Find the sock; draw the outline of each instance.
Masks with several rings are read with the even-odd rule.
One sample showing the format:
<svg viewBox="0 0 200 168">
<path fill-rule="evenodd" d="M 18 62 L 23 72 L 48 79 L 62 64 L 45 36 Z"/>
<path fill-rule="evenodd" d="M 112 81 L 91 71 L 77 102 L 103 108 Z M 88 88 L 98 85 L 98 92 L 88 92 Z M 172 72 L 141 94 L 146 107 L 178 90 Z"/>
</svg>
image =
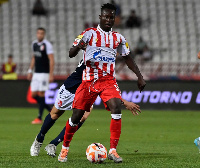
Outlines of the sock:
<svg viewBox="0 0 200 168">
<path fill-rule="evenodd" d="M 64 140 L 64 136 L 66 127 L 63 128 L 63 129 L 57 137 L 48 144 L 54 144 L 56 146 L 61 142 Z M 78 125 L 78 129 L 77 130 L 81 127 L 84 122 L 79 122 Z"/>
<path fill-rule="evenodd" d="M 117 147 L 121 132 L 121 115 L 119 119 L 119 117 L 114 117 L 112 114 L 112 117 L 110 127 L 111 136 L 110 137 L 110 149 L 114 148 L 115 150 L 116 148 Z"/>
<path fill-rule="evenodd" d="M 48 114 L 45 119 L 40 131 L 38 135 L 37 136 L 37 140 L 42 143 L 44 139 L 45 134 L 47 133 L 49 129 L 53 126 L 56 120 L 54 120 L 52 119 L 50 114 Z"/>
<path fill-rule="evenodd" d="M 48 104 L 44 103 L 44 105 L 45 109 L 47 109 L 50 113 L 52 108 L 48 105 Z"/>
<path fill-rule="evenodd" d="M 62 149 L 66 149 L 69 150 L 69 147 L 66 147 L 62 145 Z"/>
<path fill-rule="evenodd" d="M 45 99 L 44 97 L 44 102 L 43 102 L 44 104 L 44 108 L 48 110 L 50 112 L 52 108 L 48 105 L 45 103 Z M 40 102 L 43 101 L 43 100 L 41 100 L 39 96 L 37 96 L 33 98 L 38 102 L 38 104 L 42 103 Z"/>
<path fill-rule="evenodd" d="M 39 102 L 40 100 L 39 107 L 39 113 L 38 118 L 41 119 L 42 119 L 43 112 L 45 107 L 45 97 L 39 97 Z"/>
<path fill-rule="evenodd" d="M 60 133 L 55 139 L 50 142 L 50 144 L 54 144 L 56 146 L 61 142 L 65 139 L 64 138 L 66 127 L 64 127 L 62 131 Z"/>
<path fill-rule="evenodd" d="M 76 130 L 80 129 L 80 128 L 83 124 L 85 121 L 81 122 L 79 122 L 78 125 L 78 129 Z"/>
<path fill-rule="evenodd" d="M 109 153 L 110 153 L 114 150 L 116 150 L 116 148 L 110 148 Z"/>
<path fill-rule="evenodd" d="M 64 137 L 63 146 L 65 147 L 69 147 L 69 145 L 72 139 L 74 134 L 77 130 L 78 129 L 78 125 L 74 125 L 71 121 L 71 117 L 67 122 L 66 124 L 66 128 Z"/>
<path fill-rule="evenodd" d="M 33 98 L 38 102 L 39 107 L 39 111 L 38 118 L 41 119 L 42 119 L 43 112 L 45 107 L 45 97 L 41 97 L 37 96 Z"/>
</svg>

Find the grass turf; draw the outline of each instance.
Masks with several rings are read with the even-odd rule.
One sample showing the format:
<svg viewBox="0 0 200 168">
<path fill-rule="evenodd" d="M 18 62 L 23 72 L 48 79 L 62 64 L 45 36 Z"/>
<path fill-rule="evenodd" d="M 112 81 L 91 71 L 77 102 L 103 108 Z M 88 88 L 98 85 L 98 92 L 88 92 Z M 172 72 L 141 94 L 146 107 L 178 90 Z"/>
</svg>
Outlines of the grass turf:
<svg viewBox="0 0 200 168">
<path fill-rule="evenodd" d="M 102 164 L 93 164 L 86 160 L 85 151 L 88 145 L 94 142 L 99 142 L 105 145 L 109 150 L 109 134 L 110 114 L 105 110 L 94 110 L 82 127 L 75 135 L 71 144 L 70 150 L 67 163 L 58 163 L 57 158 L 52 158 L 45 153 L 44 148 L 62 129 L 64 126 L 66 121 L 72 112 L 68 111 L 61 117 L 47 134 L 39 156 L 37 157 L 30 157 L 29 150 L 31 145 L 36 135 L 39 131 L 41 125 L 32 125 L 29 123 L 33 120 L 37 113 L 37 109 L 29 108 L 0 108 L 0 167 L 49 167 L 77 167 L 81 168 L 88 167 L 137 167 L 145 168 L 170 167 L 200 167 L 200 155 L 197 149 L 193 143 L 194 139 L 200 135 L 199 127 L 200 127 L 200 112 L 178 111 L 143 111 L 141 115 L 135 117 L 128 111 L 124 110 L 122 118 L 122 132 L 118 147 L 118 152 L 121 157 L 123 157 L 123 163 L 119 164 L 116 164 L 111 161 L 107 160 Z M 57 148 L 57 154 L 60 152 L 61 144 Z M 43 115 L 47 115 L 46 111 Z"/>
</svg>

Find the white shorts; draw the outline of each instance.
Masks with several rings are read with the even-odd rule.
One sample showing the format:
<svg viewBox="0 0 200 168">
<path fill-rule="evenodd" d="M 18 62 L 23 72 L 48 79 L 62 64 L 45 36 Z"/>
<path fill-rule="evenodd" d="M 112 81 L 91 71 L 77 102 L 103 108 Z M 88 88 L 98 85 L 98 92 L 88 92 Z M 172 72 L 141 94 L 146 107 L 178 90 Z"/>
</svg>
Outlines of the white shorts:
<svg viewBox="0 0 200 168">
<path fill-rule="evenodd" d="M 49 73 L 34 73 L 31 81 L 31 90 L 32 92 L 39 91 L 44 91 L 48 90 L 49 84 Z"/>
<path fill-rule="evenodd" d="M 66 90 L 64 85 L 62 85 L 59 90 L 57 96 L 54 106 L 59 110 L 71 110 L 72 108 L 72 104 L 75 96 L 76 95 L 71 93 L 67 90 Z"/>
</svg>

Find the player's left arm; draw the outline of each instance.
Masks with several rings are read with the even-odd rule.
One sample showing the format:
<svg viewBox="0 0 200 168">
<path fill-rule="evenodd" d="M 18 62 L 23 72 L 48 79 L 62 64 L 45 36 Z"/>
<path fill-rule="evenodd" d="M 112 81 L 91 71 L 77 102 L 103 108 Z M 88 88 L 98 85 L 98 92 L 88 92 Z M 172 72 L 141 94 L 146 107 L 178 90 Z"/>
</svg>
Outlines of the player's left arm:
<svg viewBox="0 0 200 168">
<path fill-rule="evenodd" d="M 52 47 L 51 43 L 47 43 L 47 53 L 49 61 L 49 82 L 53 82 L 54 78 L 53 74 L 54 70 L 54 63 L 55 65 L 53 50 L 53 45 Z"/>
<path fill-rule="evenodd" d="M 49 75 L 50 75 L 49 78 L 49 82 L 53 82 L 54 78 L 53 74 L 54 70 L 54 66 L 55 62 L 54 59 L 54 54 L 48 54 L 49 62 L 50 67 L 48 68 L 50 68 Z"/>
<path fill-rule="evenodd" d="M 138 78 L 138 87 L 140 91 L 141 92 L 144 88 L 146 84 L 146 83 L 143 78 L 142 74 L 141 74 L 139 69 L 135 62 L 130 55 L 130 51 L 128 43 L 127 43 L 125 38 L 121 35 L 120 37 L 120 41 L 121 41 L 118 47 L 117 52 L 124 58 L 125 62 L 130 70 L 131 70 L 135 73 Z"/>
<path fill-rule="evenodd" d="M 146 83 L 143 78 L 142 74 L 141 74 L 139 69 L 137 65 L 130 55 L 129 53 L 128 55 L 124 56 L 123 57 L 127 66 L 128 66 L 128 68 L 134 72 L 138 78 L 138 87 L 141 92 L 144 88 L 146 84 Z"/>
<path fill-rule="evenodd" d="M 123 103 L 126 108 L 126 109 L 131 111 L 133 115 L 139 115 L 138 111 L 139 112 L 141 113 L 140 106 L 132 102 L 130 102 L 122 98 Z"/>
</svg>

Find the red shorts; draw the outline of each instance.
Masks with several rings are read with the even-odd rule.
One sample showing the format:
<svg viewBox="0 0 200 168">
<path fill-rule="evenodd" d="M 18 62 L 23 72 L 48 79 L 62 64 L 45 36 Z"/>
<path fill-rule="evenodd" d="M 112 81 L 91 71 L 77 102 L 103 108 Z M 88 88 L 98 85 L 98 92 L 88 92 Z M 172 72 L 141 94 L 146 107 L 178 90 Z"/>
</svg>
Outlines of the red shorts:
<svg viewBox="0 0 200 168">
<path fill-rule="evenodd" d="M 75 96 L 73 103 L 73 108 L 79 109 L 87 111 L 90 111 L 90 107 L 92 106 L 96 99 L 98 95 L 99 95 L 103 102 L 106 109 L 109 111 L 109 109 L 106 103 L 109 100 L 113 98 L 117 98 L 121 99 L 121 92 L 115 79 L 109 79 L 102 78 L 104 79 L 99 79 L 96 81 L 83 81 L 76 91 Z"/>
</svg>

